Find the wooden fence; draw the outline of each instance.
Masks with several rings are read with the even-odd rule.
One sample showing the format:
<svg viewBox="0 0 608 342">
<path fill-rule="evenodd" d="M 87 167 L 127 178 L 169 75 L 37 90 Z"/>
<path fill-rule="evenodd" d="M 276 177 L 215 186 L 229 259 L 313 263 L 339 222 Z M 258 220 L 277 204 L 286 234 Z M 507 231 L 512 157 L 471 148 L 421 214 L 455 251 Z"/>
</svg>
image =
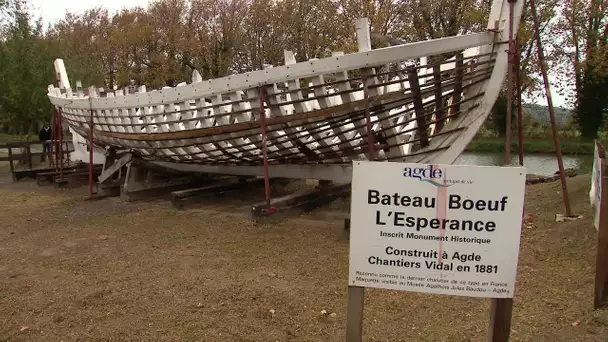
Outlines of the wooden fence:
<svg viewBox="0 0 608 342">
<path fill-rule="evenodd" d="M 43 142 L 36 142 L 21 141 L 17 142 L 10 142 L 0 145 L 0 149 L 7 149 L 8 156 L 0 156 L 0 161 L 8 161 L 13 178 L 13 181 L 17 181 L 22 178 L 27 176 L 38 170 L 48 170 L 55 167 L 54 158 L 55 153 L 51 154 L 50 145 L 46 152 L 32 152 L 32 147 L 39 146 L 39 151 L 44 151 Z M 70 141 L 62 141 L 63 162 L 65 166 L 70 164 L 70 153 L 74 151 L 69 149 Z M 59 141 L 53 144 L 53 150 L 59 147 Z M 44 162 L 43 157 L 46 157 L 47 166 L 39 164 Z M 38 163 L 36 158 L 40 158 Z M 20 168 L 18 165 L 24 165 Z"/>
</svg>

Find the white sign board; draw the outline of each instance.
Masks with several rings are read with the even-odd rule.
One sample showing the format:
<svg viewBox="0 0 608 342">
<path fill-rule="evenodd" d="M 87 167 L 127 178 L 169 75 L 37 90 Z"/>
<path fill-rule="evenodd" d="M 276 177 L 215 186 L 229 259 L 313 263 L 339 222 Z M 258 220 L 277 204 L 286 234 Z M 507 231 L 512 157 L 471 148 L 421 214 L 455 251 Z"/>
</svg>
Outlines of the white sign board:
<svg viewBox="0 0 608 342">
<path fill-rule="evenodd" d="M 357 286 L 476 297 L 513 298 L 518 260 L 525 190 L 525 167 L 494 167 L 416 164 L 356 161 L 353 166 L 351 214 L 349 285 Z"/>
</svg>

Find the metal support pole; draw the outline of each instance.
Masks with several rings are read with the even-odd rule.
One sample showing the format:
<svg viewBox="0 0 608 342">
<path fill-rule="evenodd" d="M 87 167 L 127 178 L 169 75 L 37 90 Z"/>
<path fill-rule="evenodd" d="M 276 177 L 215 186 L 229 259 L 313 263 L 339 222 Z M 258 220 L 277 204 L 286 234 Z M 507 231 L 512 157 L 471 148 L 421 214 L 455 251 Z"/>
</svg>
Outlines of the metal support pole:
<svg viewBox="0 0 608 342">
<path fill-rule="evenodd" d="M 55 125 L 56 113 L 54 109 L 52 113 L 51 124 L 51 140 L 49 146 L 49 150 L 47 151 L 49 159 L 49 167 L 55 167 L 54 158 L 54 148 L 53 148 L 56 131 L 55 130 Z"/>
<path fill-rule="evenodd" d="M 55 108 L 55 112 L 57 113 L 57 123 L 59 139 L 59 151 L 58 149 L 59 157 L 59 164 L 60 176 L 59 180 L 63 182 L 63 130 L 61 117 L 61 113 Z"/>
<path fill-rule="evenodd" d="M 92 198 L 93 196 L 93 140 L 94 118 L 94 112 L 91 104 L 90 115 L 90 121 L 89 125 L 90 130 L 89 135 L 89 197 Z"/>
<path fill-rule="evenodd" d="M 571 208 L 569 201 L 565 175 L 562 158 L 562 154 L 560 140 L 557 132 L 555 116 L 547 73 L 546 66 L 539 29 L 539 24 L 534 0 L 530 0 L 530 4 L 534 25 L 534 29 L 537 46 L 540 67 L 545 87 L 545 90 L 551 123 L 554 145 L 556 152 L 562 188 L 562 194 L 567 216 L 572 216 Z"/>
<path fill-rule="evenodd" d="M 260 117 L 262 140 L 263 163 L 264 169 L 265 197 L 267 205 L 266 209 L 270 209 L 271 205 L 270 203 L 271 199 L 270 191 L 269 178 L 268 156 L 267 149 L 267 137 L 265 117 L 265 110 L 264 103 L 265 93 L 265 89 L 263 86 L 259 86 L 260 110 Z"/>
<path fill-rule="evenodd" d="M 51 129 L 52 129 L 51 140 L 52 138 L 51 145 L 54 147 L 52 148 L 53 154 L 53 161 L 56 172 L 59 172 L 59 153 L 58 155 L 59 147 L 57 144 L 59 131 L 61 130 L 57 127 L 60 120 L 60 115 L 56 108 L 57 107 L 53 107 L 53 119 Z M 61 78 L 60 73 L 56 73 L 56 80 L 55 85 L 60 88 L 60 84 L 61 84 L 60 80 Z"/>
<path fill-rule="evenodd" d="M 510 153 L 511 145 L 512 115 L 513 109 L 512 107 L 513 101 L 513 55 L 514 51 L 513 36 L 514 18 L 513 20 L 514 0 L 509 0 L 509 26 L 508 49 L 507 91 L 507 107 L 506 120 L 505 143 L 505 165 L 510 165 L 511 163 Z"/>
<path fill-rule="evenodd" d="M 511 329 L 511 323 L 513 303 L 513 298 L 493 298 L 491 305 L 488 341 L 493 342 L 505 342 L 509 341 Z M 514 59 L 513 27 L 514 27 L 513 16 L 514 5 L 517 0 L 508 0 L 509 4 L 509 26 L 508 53 L 507 88 L 507 103 L 506 126 L 505 149 L 505 165 L 511 165 L 510 151 L 511 147 L 511 130 L 512 126 L 511 119 L 513 107 L 513 75 L 514 69 L 513 65 Z"/>
<path fill-rule="evenodd" d="M 517 98 L 516 96 L 517 106 L 517 118 L 518 140 L 518 153 L 519 165 L 522 166 L 524 165 L 523 140 L 523 114 L 521 92 L 522 85 L 521 84 L 522 80 L 521 79 L 520 51 L 519 36 L 518 34 L 515 40 L 515 66 L 516 90 Z"/>
<path fill-rule="evenodd" d="M 59 149 L 59 132 L 58 123 L 60 119 L 59 117 L 59 113 L 57 111 L 55 114 L 54 126 L 52 129 L 54 133 L 53 143 L 54 145 L 54 158 L 55 168 L 56 172 L 59 172 L 60 160 Z"/>
<path fill-rule="evenodd" d="M 368 160 L 372 161 L 376 159 L 375 157 L 374 142 L 372 128 L 370 112 L 369 97 L 367 81 L 368 71 L 366 68 L 362 72 L 363 91 L 364 95 L 365 105 L 366 129 L 367 133 L 368 157 Z"/>
</svg>

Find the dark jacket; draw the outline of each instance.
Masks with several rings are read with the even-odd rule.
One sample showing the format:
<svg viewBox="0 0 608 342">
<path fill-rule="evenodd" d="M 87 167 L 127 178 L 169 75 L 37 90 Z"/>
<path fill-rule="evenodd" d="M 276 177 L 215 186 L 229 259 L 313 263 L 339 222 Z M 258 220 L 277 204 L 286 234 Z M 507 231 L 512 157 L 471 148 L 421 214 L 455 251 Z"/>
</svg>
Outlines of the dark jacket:
<svg viewBox="0 0 608 342">
<path fill-rule="evenodd" d="M 39 133 L 39 140 L 43 142 L 52 139 L 52 129 L 49 127 L 45 128 L 42 128 Z"/>
</svg>

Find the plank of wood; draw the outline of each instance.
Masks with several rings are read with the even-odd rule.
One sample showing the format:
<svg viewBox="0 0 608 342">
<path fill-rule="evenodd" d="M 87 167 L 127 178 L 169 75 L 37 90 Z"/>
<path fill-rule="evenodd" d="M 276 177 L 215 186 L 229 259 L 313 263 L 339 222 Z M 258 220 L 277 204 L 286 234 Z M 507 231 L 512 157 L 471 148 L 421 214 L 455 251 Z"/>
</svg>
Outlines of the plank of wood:
<svg viewBox="0 0 608 342">
<path fill-rule="evenodd" d="M 109 167 L 105 170 L 103 172 L 98 178 L 98 183 L 102 183 L 110 177 L 129 162 L 131 161 L 133 157 L 132 153 L 126 153 Z"/>
</svg>

